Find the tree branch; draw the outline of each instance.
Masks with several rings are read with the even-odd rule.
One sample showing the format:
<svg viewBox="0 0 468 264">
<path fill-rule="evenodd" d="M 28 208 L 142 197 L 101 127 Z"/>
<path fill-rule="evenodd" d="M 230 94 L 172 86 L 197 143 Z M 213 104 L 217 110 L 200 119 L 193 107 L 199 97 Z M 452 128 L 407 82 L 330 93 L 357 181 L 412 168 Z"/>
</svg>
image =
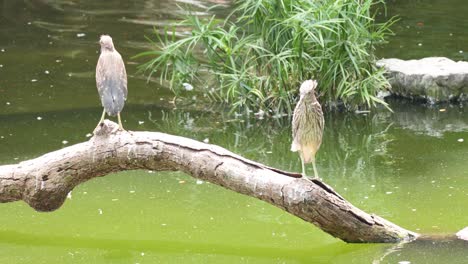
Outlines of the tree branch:
<svg viewBox="0 0 468 264">
<path fill-rule="evenodd" d="M 107 120 L 95 130 L 95 136 L 88 141 L 64 148 L 18 164 L 0 166 L 0 203 L 22 200 L 38 211 L 52 211 L 58 209 L 64 202 L 68 193 L 79 184 L 96 177 L 100 177 L 117 171 L 142 169 L 157 171 L 182 171 L 192 176 L 224 187 L 231 190 L 260 199 L 276 206 L 319 227 L 324 231 L 347 242 L 396 242 L 414 240 L 418 235 L 375 215 L 370 215 L 353 206 L 326 184 L 319 181 L 310 182 L 301 178 L 300 174 L 282 171 L 244 158 L 218 146 L 203 143 L 186 138 L 155 132 L 143 132 L 117 131 L 117 124 Z"/>
</svg>

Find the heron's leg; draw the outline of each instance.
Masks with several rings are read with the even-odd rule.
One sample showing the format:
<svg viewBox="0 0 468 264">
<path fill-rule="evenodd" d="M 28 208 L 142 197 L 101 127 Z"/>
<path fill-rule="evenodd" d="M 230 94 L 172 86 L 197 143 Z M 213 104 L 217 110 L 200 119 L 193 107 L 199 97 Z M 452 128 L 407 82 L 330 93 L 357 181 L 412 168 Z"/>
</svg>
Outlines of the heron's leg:
<svg viewBox="0 0 468 264">
<path fill-rule="evenodd" d="M 312 161 L 314 172 L 314 179 L 321 180 L 321 179 L 318 174 L 316 167 L 315 159 L 315 157 Z"/>
<path fill-rule="evenodd" d="M 105 116 L 106 113 L 105 108 L 102 114 L 101 118 L 96 127 L 94 130 L 95 132 L 98 128 L 99 129 L 101 123 L 103 123 Z"/>
<path fill-rule="evenodd" d="M 104 109 L 100 120 L 98 124 L 98 125 L 102 123 L 104 120 L 106 112 L 105 109 Z"/>
<path fill-rule="evenodd" d="M 118 116 L 119 130 L 123 130 L 122 131 L 124 130 L 121 120 L 120 113 L 119 111 Z"/>
<path fill-rule="evenodd" d="M 306 174 L 306 172 L 304 160 L 301 154 L 300 156 L 302 167 L 302 175 L 303 177 L 307 177 Z"/>
<path fill-rule="evenodd" d="M 306 172 L 306 171 L 304 159 L 302 156 L 303 155 L 300 155 L 302 167 L 302 177 L 311 182 L 313 182 L 307 177 Z"/>
</svg>

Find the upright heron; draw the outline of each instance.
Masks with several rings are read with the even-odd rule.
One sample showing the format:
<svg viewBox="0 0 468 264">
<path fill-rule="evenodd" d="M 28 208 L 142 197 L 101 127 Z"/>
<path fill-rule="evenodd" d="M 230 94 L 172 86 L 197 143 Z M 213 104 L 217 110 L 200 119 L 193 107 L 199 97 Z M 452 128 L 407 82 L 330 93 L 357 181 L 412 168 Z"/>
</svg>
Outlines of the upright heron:
<svg viewBox="0 0 468 264">
<path fill-rule="evenodd" d="M 313 80 L 307 80 L 300 86 L 300 98 L 295 108 L 292 123 L 292 133 L 293 139 L 291 149 L 294 152 L 299 152 L 302 165 L 302 173 L 303 177 L 309 180 L 306 175 L 305 164 L 312 162 L 314 171 L 314 179 L 320 179 L 316 168 L 315 159 L 315 153 L 319 150 L 322 140 L 324 125 L 324 119 L 322 109 L 320 104 L 315 96 L 315 89 L 317 86 L 317 81 Z"/>
<path fill-rule="evenodd" d="M 98 92 L 100 96 L 101 102 L 104 109 L 101 119 L 98 124 L 98 126 L 103 122 L 106 113 L 111 116 L 118 116 L 119 129 L 123 130 L 120 114 L 123 108 L 128 94 L 127 85 L 127 77 L 124 63 L 121 56 L 114 47 L 112 39 L 109 35 L 101 35 L 99 43 L 100 43 L 101 51 L 96 69 L 96 83 Z"/>
</svg>

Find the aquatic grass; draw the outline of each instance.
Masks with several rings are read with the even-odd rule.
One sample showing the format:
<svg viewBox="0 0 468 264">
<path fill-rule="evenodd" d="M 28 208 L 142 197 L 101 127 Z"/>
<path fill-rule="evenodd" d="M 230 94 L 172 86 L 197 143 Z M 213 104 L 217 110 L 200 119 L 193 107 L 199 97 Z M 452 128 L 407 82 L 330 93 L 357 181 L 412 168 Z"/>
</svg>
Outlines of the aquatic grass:
<svg viewBox="0 0 468 264">
<path fill-rule="evenodd" d="M 393 18 L 383 23 L 375 23 L 374 14 L 385 5 L 383 0 L 324 0 L 320 1 L 292 0 L 244 0 L 235 2 L 234 11 L 225 19 L 218 19 L 214 16 L 206 17 L 191 15 L 172 28 L 155 29 L 156 41 L 150 40 L 155 49 L 141 53 L 136 57 L 151 56 L 150 60 L 140 66 L 140 70 L 147 72 L 150 78 L 153 74 L 159 74 L 161 82 L 169 80 L 169 87 L 178 95 L 184 82 L 197 83 L 197 87 L 205 87 L 211 99 L 230 103 L 235 110 L 270 110 L 280 113 L 292 113 L 301 81 L 312 78 L 318 79 L 320 100 L 326 105 L 331 106 L 339 104 L 351 109 L 374 107 L 378 105 L 389 106 L 377 96 L 377 92 L 389 86 L 382 71 L 375 66 L 375 47 L 385 42 L 385 38 L 391 33 L 390 26 L 397 20 Z M 176 38 L 176 28 L 190 29 L 189 33 Z"/>
</svg>

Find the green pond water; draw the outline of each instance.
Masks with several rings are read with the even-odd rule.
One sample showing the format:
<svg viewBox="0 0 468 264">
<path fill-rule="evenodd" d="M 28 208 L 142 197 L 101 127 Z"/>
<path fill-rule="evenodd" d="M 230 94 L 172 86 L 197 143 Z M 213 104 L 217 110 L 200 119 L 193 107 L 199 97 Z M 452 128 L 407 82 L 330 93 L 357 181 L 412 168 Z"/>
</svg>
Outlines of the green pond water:
<svg viewBox="0 0 468 264">
<path fill-rule="evenodd" d="M 134 171 L 114 174 L 92 180 L 77 187 L 60 210 L 48 213 L 36 212 L 23 202 L 0 204 L 0 263 L 468 263 L 467 242 L 445 240 L 416 242 L 402 246 L 378 244 L 347 244 L 326 234 L 316 227 L 265 203 L 192 178 L 180 172 L 155 173 L 148 171 Z M 132 56 L 148 47 L 144 39 L 153 29 L 177 21 L 182 13 L 176 5 L 187 5 L 204 15 L 208 6 L 229 1 L 116 1 L 31 1 L 2 0 L 0 7 L 0 164 L 15 163 L 86 140 L 96 125 L 102 111 L 95 87 L 94 70 L 98 55 L 98 36 L 103 33 L 110 34 L 127 63 L 129 78 L 129 98 L 123 113 L 124 125 L 129 130 L 160 131 L 210 142 L 257 161 L 290 171 L 300 171 L 298 155 L 290 152 L 290 127 L 287 119 L 258 119 L 242 116 L 236 118 L 224 111 L 222 106 L 185 100 L 173 106 L 171 92 L 135 73 L 138 60 L 131 60 Z M 468 167 L 467 163 L 468 121 L 465 105 L 441 105 L 429 107 L 418 103 L 391 101 L 394 113 L 381 110 L 365 115 L 350 113 L 327 113 L 324 142 L 318 156 L 318 168 L 323 179 L 351 202 L 365 211 L 375 213 L 406 228 L 420 233 L 440 235 L 453 234 L 468 225 Z M 438 1 L 389 1 L 388 15 L 400 14 L 401 20 L 394 29 L 396 34 L 385 48 L 378 51 L 381 57 L 415 58 L 434 55 L 463 60 L 468 52 L 467 18 L 468 5 L 462 0 Z M 220 15 L 228 13 L 229 8 L 217 8 Z M 196 91 L 186 96 L 204 97 Z"/>
</svg>

